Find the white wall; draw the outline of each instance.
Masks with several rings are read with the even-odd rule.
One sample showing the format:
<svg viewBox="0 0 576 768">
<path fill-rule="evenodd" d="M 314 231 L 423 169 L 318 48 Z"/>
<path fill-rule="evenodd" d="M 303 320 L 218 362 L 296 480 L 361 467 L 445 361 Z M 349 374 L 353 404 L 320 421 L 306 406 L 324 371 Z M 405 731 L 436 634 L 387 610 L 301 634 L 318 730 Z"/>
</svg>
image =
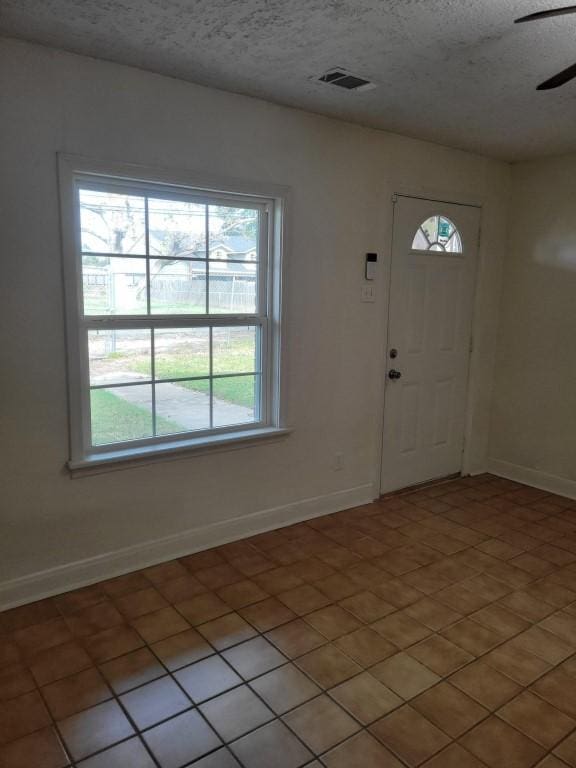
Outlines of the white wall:
<svg viewBox="0 0 576 768">
<path fill-rule="evenodd" d="M 0 584 L 4 582 L 5 603 L 39 592 L 39 583 L 11 580 L 175 534 L 166 551 L 177 550 L 178 533 L 315 497 L 314 507 L 288 507 L 284 515 L 308 514 L 371 498 L 375 486 L 382 398 L 382 375 L 392 191 L 484 203 L 480 282 L 471 412 L 474 440 L 469 446 L 470 469 L 483 469 L 486 453 L 501 260 L 506 218 L 508 166 L 473 155 L 118 66 L 15 41 L 0 41 L 0 228 L 2 255 L 0 318 L 2 441 L 0 509 Z M 288 419 L 295 433 L 274 445 L 179 460 L 73 480 L 64 468 L 69 453 L 56 153 L 60 151 L 106 160 L 202 171 L 287 185 L 293 189 L 293 220 L 286 287 Z M 363 253 L 376 250 L 383 256 L 376 304 L 360 304 Z M 184 541 L 188 548 L 235 532 L 224 527 Z M 64 569 L 54 583 L 42 576 L 45 591 L 77 578 L 78 572 Z M 123 555 L 99 568 L 129 569 L 135 563 Z M 344 470 L 333 471 L 334 454 L 344 451 Z M 268 525 L 277 518 L 264 518 L 249 525 Z"/>
<path fill-rule="evenodd" d="M 576 497 L 576 155 L 526 162 L 514 167 L 510 227 L 510 244 L 506 259 L 500 338 L 490 452 L 493 468 L 509 476 Z"/>
</svg>

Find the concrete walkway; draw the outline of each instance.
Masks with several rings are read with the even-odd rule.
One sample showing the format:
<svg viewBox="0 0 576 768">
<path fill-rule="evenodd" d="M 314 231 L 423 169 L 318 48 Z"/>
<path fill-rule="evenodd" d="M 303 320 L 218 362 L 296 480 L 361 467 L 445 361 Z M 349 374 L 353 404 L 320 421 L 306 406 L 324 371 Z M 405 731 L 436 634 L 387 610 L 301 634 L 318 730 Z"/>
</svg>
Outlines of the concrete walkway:
<svg viewBox="0 0 576 768">
<path fill-rule="evenodd" d="M 183 431 L 206 429 L 210 427 L 209 418 L 210 399 L 208 394 L 191 390 L 173 383 L 156 384 L 156 409 L 157 415 L 179 425 Z M 214 397 L 213 406 L 214 427 L 253 422 L 253 410 L 247 407 L 234 404 Z M 114 394 L 133 404 L 146 409 L 150 409 L 150 396 L 148 388 L 140 387 L 121 387 L 114 390 Z M 117 376 L 115 383 L 119 383 Z M 134 381 L 134 376 L 129 380 Z"/>
</svg>

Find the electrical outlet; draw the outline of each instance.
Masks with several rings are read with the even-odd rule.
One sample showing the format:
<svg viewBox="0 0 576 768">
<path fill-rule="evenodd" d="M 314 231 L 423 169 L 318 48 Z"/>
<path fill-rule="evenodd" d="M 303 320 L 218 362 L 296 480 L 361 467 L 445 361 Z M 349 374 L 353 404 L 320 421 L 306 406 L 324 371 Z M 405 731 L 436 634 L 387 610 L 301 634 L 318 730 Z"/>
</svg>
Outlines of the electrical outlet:
<svg viewBox="0 0 576 768">
<path fill-rule="evenodd" d="M 339 452 L 335 454 L 334 463 L 334 469 L 335 471 L 339 471 L 343 469 L 344 465 L 344 454 L 340 452 Z"/>
<path fill-rule="evenodd" d="M 376 289 L 375 285 L 369 283 L 363 285 L 361 289 L 361 302 L 368 303 L 372 303 L 376 301 Z"/>
</svg>

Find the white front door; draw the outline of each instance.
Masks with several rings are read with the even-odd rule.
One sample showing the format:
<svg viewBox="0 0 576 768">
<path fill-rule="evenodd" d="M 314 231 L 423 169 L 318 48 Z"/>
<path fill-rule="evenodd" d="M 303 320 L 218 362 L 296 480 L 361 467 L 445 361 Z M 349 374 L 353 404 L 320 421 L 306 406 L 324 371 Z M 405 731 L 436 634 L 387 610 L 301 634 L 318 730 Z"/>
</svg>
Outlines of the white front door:
<svg viewBox="0 0 576 768">
<path fill-rule="evenodd" d="M 387 492 L 461 472 L 464 443 L 474 290 L 479 234 L 480 210 L 475 207 L 399 196 L 395 202 L 390 293 L 381 491 Z"/>
</svg>

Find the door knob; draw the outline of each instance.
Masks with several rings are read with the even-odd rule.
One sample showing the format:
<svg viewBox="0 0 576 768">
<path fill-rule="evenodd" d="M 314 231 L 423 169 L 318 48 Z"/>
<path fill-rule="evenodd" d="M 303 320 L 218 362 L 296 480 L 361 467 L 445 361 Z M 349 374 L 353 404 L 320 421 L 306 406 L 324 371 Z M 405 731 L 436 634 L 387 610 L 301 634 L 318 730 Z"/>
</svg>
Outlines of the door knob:
<svg viewBox="0 0 576 768">
<path fill-rule="evenodd" d="M 396 380 L 400 379 L 402 375 L 401 372 L 394 369 L 391 369 L 388 374 L 388 378 L 392 380 Z"/>
</svg>

